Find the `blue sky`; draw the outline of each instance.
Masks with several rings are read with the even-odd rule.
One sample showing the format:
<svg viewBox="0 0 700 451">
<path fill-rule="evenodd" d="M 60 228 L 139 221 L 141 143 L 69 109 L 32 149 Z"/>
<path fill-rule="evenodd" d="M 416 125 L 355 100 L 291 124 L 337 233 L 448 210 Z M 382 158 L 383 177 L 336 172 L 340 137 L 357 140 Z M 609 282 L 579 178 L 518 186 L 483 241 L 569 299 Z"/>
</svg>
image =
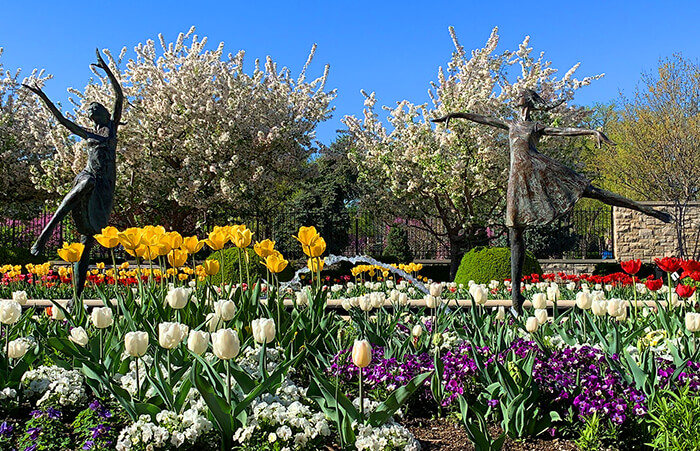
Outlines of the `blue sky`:
<svg viewBox="0 0 700 451">
<path fill-rule="evenodd" d="M 88 66 L 94 59 L 94 48 L 108 48 L 117 53 L 124 45 L 131 51 L 135 45 L 163 34 L 168 43 L 194 25 L 199 36 L 208 36 L 210 48 L 223 41 L 227 52 L 245 50 L 249 69 L 255 59 L 270 55 L 280 66 L 288 66 L 294 75 L 301 69 L 314 42 L 319 46 L 309 74 L 319 76 L 325 64 L 330 64 L 329 87 L 338 89 L 334 117 L 318 128 L 318 140 L 328 145 L 335 137 L 344 115 L 362 116 L 363 100 L 359 90 L 376 91 L 379 105 L 393 105 L 404 98 L 416 103 L 428 102 L 429 82 L 436 79 L 437 69 L 449 61 L 453 48 L 447 27 L 452 25 L 466 50 L 482 47 L 494 26 L 500 27 L 500 50 L 515 49 L 526 35 L 531 36 L 530 45 L 564 71 L 580 60 L 579 78 L 604 72 L 606 77 L 579 91 L 576 101 L 584 105 L 615 100 L 621 91 L 631 96 L 642 72 L 656 69 L 659 59 L 679 52 L 696 61 L 700 56 L 700 1 L 601 1 L 571 2 L 553 1 L 523 2 L 363 1 L 253 2 L 175 1 L 67 2 L 42 1 L 4 3 L 0 45 L 5 50 L 0 60 L 9 71 L 21 68 L 26 76 L 35 68 L 43 68 L 54 76 L 45 89 L 51 98 L 67 104 L 67 87 L 83 88 L 91 76 Z"/>
</svg>

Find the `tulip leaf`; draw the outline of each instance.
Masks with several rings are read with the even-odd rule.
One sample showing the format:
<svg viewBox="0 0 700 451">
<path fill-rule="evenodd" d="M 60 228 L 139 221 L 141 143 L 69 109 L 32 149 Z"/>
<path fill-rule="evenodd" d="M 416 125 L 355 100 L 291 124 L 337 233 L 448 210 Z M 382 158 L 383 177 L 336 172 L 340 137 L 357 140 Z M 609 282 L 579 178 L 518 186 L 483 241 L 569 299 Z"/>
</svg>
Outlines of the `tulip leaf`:
<svg viewBox="0 0 700 451">
<path fill-rule="evenodd" d="M 387 422 L 401 406 L 405 404 L 411 396 L 418 388 L 422 387 L 424 382 L 431 376 L 432 372 L 426 372 L 415 377 L 405 385 L 393 391 L 391 395 L 383 402 L 376 407 L 374 411 L 370 415 L 368 419 L 369 424 L 375 427 L 379 427 Z"/>
<path fill-rule="evenodd" d="M 221 431 L 222 437 L 222 449 L 231 449 L 234 430 L 234 418 L 231 414 L 231 406 L 227 404 L 225 399 L 217 394 L 212 386 L 203 376 L 198 370 L 196 362 L 193 366 L 193 371 L 194 383 L 208 407 Z"/>
</svg>

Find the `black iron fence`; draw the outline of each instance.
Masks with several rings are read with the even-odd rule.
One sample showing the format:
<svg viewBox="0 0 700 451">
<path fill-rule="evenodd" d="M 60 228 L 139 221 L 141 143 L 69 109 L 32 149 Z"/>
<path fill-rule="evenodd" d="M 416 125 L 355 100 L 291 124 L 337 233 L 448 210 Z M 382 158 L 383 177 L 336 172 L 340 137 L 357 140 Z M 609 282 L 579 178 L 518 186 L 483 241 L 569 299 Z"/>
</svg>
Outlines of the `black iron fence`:
<svg viewBox="0 0 700 451">
<path fill-rule="evenodd" d="M 611 211 L 607 208 L 576 209 L 546 227 L 532 228 L 528 231 L 528 245 L 538 258 L 613 258 L 613 232 Z M 450 247 L 446 239 L 438 240 L 428 229 L 444 234 L 444 228 L 437 217 L 421 221 L 399 218 L 387 219 L 379 217 L 368 211 L 350 214 L 345 233 L 340 233 L 338 237 L 327 237 L 327 240 L 347 240 L 338 249 L 343 255 L 380 255 L 386 246 L 390 229 L 394 225 L 402 225 L 407 232 L 408 244 L 415 259 L 431 259 L 444 260 L 449 259 Z M 0 219 L 0 247 L 17 247 L 29 249 L 52 216 L 49 212 L 31 220 Z M 283 252 L 298 248 L 298 243 L 290 236 L 303 224 L 295 222 L 294 215 L 283 215 L 273 220 L 256 218 L 244 221 L 255 233 L 254 238 L 258 240 L 269 238 L 278 242 L 278 246 Z M 79 237 L 70 218 L 66 218 L 56 229 L 47 243 L 45 255 L 55 255 L 55 250 L 61 247 L 62 243 L 77 241 Z M 493 237 L 493 245 L 508 245 L 504 234 Z"/>
</svg>

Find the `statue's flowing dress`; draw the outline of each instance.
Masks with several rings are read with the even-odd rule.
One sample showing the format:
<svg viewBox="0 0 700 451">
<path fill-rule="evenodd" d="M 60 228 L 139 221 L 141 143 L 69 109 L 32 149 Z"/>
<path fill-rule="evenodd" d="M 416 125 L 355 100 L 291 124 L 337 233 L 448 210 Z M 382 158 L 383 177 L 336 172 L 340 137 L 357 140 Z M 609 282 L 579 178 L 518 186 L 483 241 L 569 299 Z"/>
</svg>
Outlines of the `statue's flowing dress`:
<svg viewBox="0 0 700 451">
<path fill-rule="evenodd" d="M 510 159 L 510 171 L 507 192 L 506 226 L 521 228 L 533 225 L 544 225 L 569 212 L 590 185 L 590 181 L 586 178 L 558 162 L 538 152 L 537 145 L 544 129 L 542 124 L 530 121 L 514 121 L 509 123 Z"/>
</svg>

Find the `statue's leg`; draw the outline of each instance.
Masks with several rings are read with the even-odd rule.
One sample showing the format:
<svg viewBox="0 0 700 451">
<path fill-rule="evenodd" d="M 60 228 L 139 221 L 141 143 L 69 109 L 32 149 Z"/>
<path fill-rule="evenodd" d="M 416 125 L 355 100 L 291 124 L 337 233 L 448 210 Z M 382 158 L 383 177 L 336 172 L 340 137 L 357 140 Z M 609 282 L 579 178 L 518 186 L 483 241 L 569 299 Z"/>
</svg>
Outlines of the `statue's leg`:
<svg viewBox="0 0 700 451">
<path fill-rule="evenodd" d="M 636 202 L 615 193 L 590 185 L 582 196 L 598 200 L 606 204 L 626 208 L 635 210 L 656 218 L 664 222 L 669 223 L 673 221 L 672 216 L 665 212 L 657 210 L 647 206 L 642 205 Z"/>
<path fill-rule="evenodd" d="M 512 307 L 518 315 L 522 314 L 522 309 L 524 297 L 521 293 L 522 276 L 525 254 L 524 228 L 511 227 L 509 230 L 511 250 L 511 287 Z"/>
<path fill-rule="evenodd" d="M 39 255 L 43 250 L 45 245 L 55 228 L 63 219 L 70 212 L 78 205 L 82 198 L 92 190 L 94 185 L 90 180 L 85 179 L 78 182 L 64 198 L 60 205 L 48 223 L 43 230 L 31 249 L 32 255 Z"/>
<path fill-rule="evenodd" d="M 80 260 L 77 265 L 77 297 L 80 297 L 84 288 L 90 259 L 91 249 L 95 242 L 95 239 L 91 236 L 85 235 L 81 235 L 81 243 L 85 246 Z"/>
</svg>

